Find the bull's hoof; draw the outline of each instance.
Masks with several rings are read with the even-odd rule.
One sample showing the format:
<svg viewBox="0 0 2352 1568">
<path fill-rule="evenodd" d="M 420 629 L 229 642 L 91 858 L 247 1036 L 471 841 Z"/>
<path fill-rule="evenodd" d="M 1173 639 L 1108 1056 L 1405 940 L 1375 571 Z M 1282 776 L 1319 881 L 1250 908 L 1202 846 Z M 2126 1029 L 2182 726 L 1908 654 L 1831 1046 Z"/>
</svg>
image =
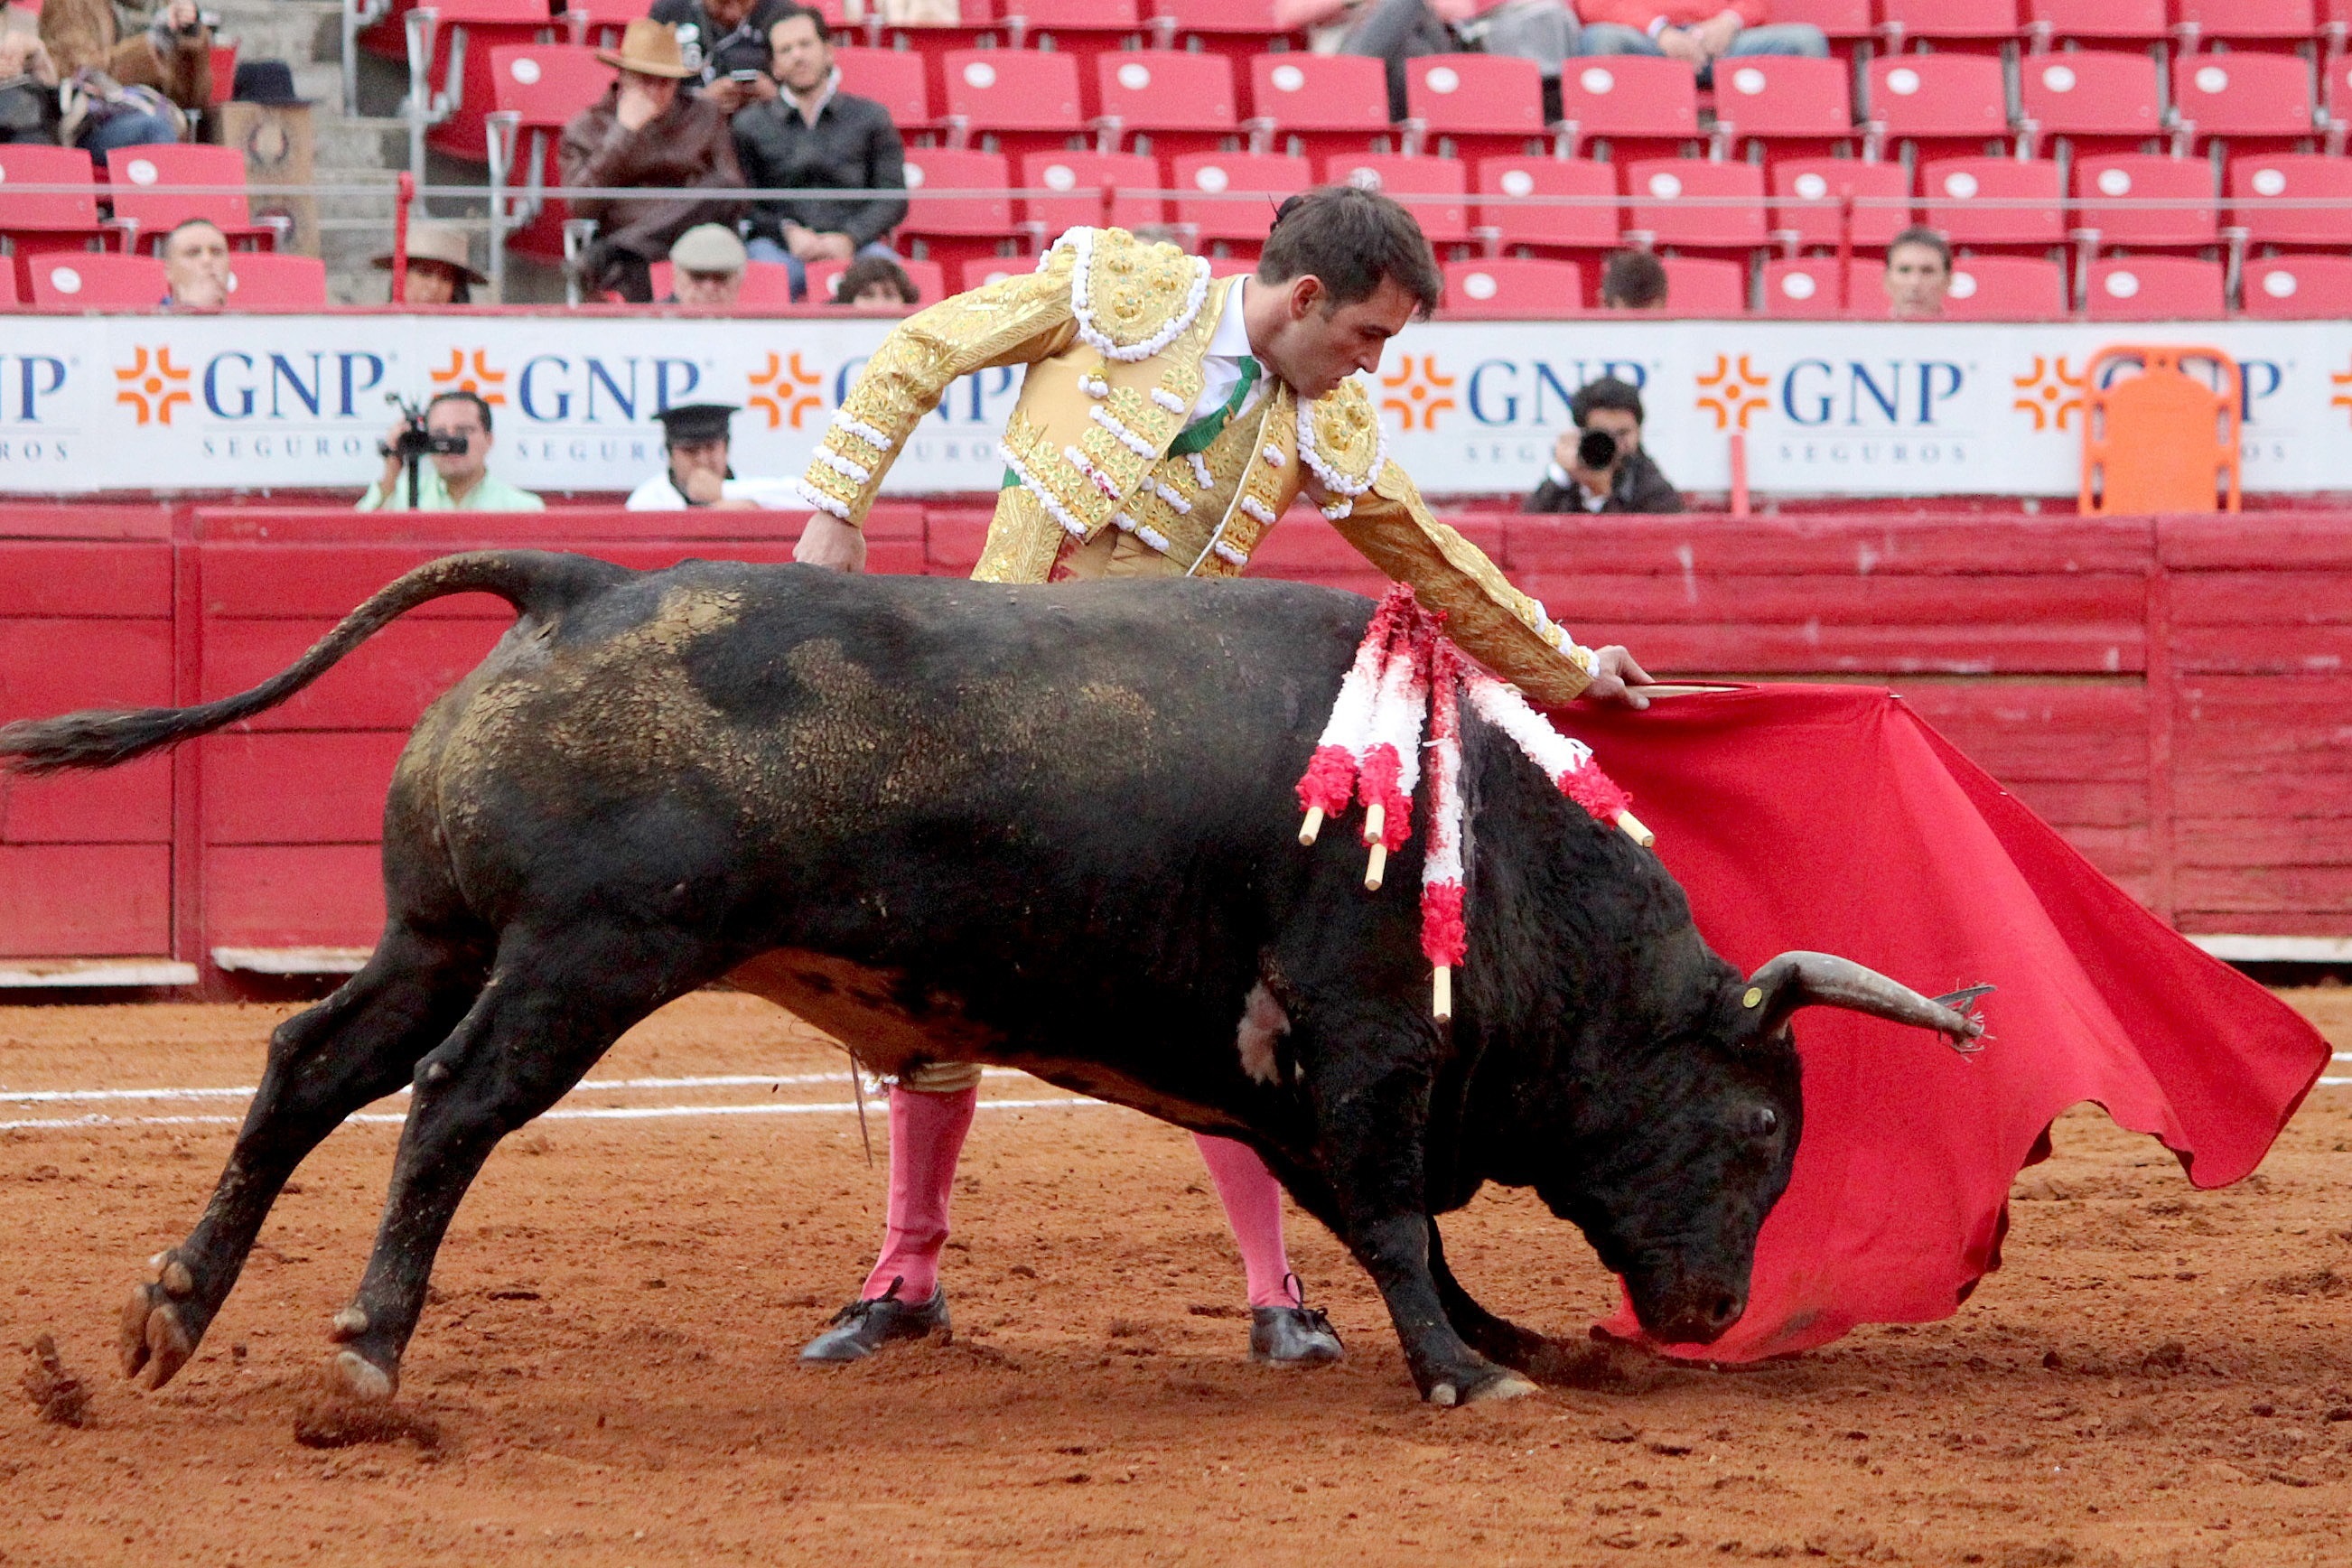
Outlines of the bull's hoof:
<svg viewBox="0 0 2352 1568">
<path fill-rule="evenodd" d="M 1537 1384 L 1512 1373 L 1505 1372 L 1500 1375 L 1469 1392 L 1465 1403 L 1511 1400 L 1538 1393 Z"/>
<path fill-rule="evenodd" d="M 1424 1390 L 1424 1401 L 1444 1408 L 1486 1401 L 1513 1399 L 1538 1392 L 1538 1384 L 1504 1367 L 1488 1364 L 1458 1369 L 1438 1373 Z"/>
<path fill-rule="evenodd" d="M 397 1370 L 381 1368 L 354 1351 L 345 1350 L 336 1352 L 329 1363 L 328 1371 L 331 1385 L 352 1398 L 370 1402 L 389 1402 L 396 1394 L 398 1382 Z"/>
<path fill-rule="evenodd" d="M 118 1342 L 123 1375 L 131 1379 L 145 1372 L 143 1385 L 152 1391 L 166 1384 L 193 1355 L 194 1342 L 163 1285 L 152 1283 L 136 1286 L 122 1310 Z"/>
</svg>

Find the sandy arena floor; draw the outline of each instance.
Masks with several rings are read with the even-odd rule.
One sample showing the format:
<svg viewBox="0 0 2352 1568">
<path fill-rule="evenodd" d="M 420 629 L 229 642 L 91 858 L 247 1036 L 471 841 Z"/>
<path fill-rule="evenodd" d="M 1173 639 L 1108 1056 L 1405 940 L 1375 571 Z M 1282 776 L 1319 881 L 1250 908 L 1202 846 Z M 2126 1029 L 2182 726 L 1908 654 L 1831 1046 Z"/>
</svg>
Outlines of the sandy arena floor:
<svg viewBox="0 0 2352 1568">
<path fill-rule="evenodd" d="M 347 1125 L 302 1169 L 198 1359 L 163 1394 L 139 1394 L 114 1374 L 114 1315 L 145 1256 L 184 1235 L 212 1187 L 244 1103 L 238 1096 L 25 1100 L 26 1091 L 249 1086 L 278 1006 L 0 1008 L 0 1122 L 102 1116 L 112 1121 L 0 1129 L 0 1343 L 26 1347 L 45 1330 L 95 1393 L 84 1428 L 45 1424 L 9 1375 L 0 1386 L 0 1564 L 51 1564 L 902 1563 L 1713 1563 L 1773 1559 L 1994 1565 L 2352 1563 L 2352 1089 L 2320 1089 L 2259 1175 L 2200 1196 L 2161 1150 L 2080 1110 L 2057 1129 L 2058 1156 L 2021 1180 L 2005 1267 L 1948 1322 L 1869 1330 L 1800 1361 L 1737 1374 L 1673 1371 L 1636 1394 L 1562 1394 L 1452 1412 L 1416 1402 L 1376 1296 L 1328 1236 L 1295 1219 L 1295 1258 L 1351 1349 L 1341 1368 L 1286 1374 L 1246 1364 L 1237 1261 L 1187 1138 L 1126 1110 L 1069 1103 L 982 1110 L 965 1160 L 949 1271 L 958 1338 L 827 1373 L 801 1370 L 795 1349 L 856 1287 L 879 1233 L 883 1184 L 841 1111 L 547 1118 L 506 1143 L 457 1217 L 404 1373 L 403 1402 L 439 1436 L 320 1450 L 295 1441 L 329 1317 L 359 1278 L 398 1132 L 387 1121 Z M 753 1083 L 608 1087 L 577 1093 L 560 1111 L 841 1102 L 841 1057 L 764 1003 L 703 994 L 635 1030 L 593 1075 L 600 1081 L 757 1075 Z M 1492 1306 L 1555 1332 L 1580 1333 L 1613 1293 L 1577 1233 L 1509 1194 L 1488 1196 L 1447 1227 L 1456 1268 Z M 2352 1051 L 2352 989 L 2288 994 Z M 984 1099 L 1064 1100 L 1031 1079 L 1002 1078 Z"/>
</svg>

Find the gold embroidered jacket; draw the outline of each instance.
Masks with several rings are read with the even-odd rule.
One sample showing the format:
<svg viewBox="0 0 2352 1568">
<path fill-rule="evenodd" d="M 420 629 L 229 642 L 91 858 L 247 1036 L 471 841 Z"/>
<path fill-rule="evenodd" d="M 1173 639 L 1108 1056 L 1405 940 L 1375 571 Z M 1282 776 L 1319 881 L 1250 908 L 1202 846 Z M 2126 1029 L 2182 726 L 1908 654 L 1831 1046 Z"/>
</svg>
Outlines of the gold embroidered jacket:
<svg viewBox="0 0 2352 1568">
<path fill-rule="evenodd" d="M 994 582 L 1046 582 L 1061 560 L 1078 576 L 1118 573 L 1238 575 L 1260 540 L 1301 492 L 1373 563 L 1448 614 L 1448 632 L 1467 650 L 1543 703 L 1573 700 L 1589 682 L 1592 658 L 1459 532 L 1433 518 L 1402 468 L 1388 459 L 1375 409 L 1355 381 L 1309 405 L 1276 381 L 1199 454 L 1169 455 L 1203 386 L 1202 361 L 1230 281 L 1212 282 L 1208 263 L 1165 244 L 1146 245 L 1120 229 L 1075 229 L 1063 236 L 1034 272 L 952 297 L 906 320 L 882 342 L 827 430 L 803 480 L 813 504 L 846 522 L 863 519 L 897 450 L 955 379 L 983 367 L 1030 365 L 1000 451 L 1016 483 L 1003 490 L 975 577 Z"/>
</svg>

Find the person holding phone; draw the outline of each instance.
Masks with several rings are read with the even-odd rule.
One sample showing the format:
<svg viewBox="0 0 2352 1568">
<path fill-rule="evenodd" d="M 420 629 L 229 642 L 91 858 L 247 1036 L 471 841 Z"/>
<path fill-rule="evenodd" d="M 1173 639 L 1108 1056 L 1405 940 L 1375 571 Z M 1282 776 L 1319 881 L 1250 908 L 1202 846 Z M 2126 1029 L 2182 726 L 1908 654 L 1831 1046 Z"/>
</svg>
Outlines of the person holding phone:
<svg viewBox="0 0 2352 1568">
<path fill-rule="evenodd" d="M 793 0 L 657 0 L 649 12 L 652 18 L 675 26 L 683 61 L 694 74 L 688 79 L 691 90 L 730 117 L 750 104 L 773 100 L 778 90 L 770 71 L 770 34 L 776 22 L 798 8 Z"/>
<path fill-rule="evenodd" d="M 1546 477 L 1523 508 L 1533 513 L 1601 512 L 1675 513 L 1685 510 L 1681 497 L 1642 446 L 1643 405 L 1637 387 L 1614 377 L 1601 377 L 1580 387 L 1570 403 L 1573 427 L 1558 437 Z"/>
</svg>

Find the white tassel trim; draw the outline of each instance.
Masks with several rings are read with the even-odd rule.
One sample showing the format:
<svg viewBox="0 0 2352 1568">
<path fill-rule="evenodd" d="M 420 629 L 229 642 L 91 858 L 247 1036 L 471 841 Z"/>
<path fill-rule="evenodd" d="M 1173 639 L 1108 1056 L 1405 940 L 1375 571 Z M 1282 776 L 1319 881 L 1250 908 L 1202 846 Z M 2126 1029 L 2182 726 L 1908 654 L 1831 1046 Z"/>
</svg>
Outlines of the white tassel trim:
<svg viewBox="0 0 2352 1568">
<path fill-rule="evenodd" d="M 1107 408 L 1097 406 L 1088 410 L 1090 418 L 1115 437 L 1129 450 L 1150 461 L 1160 457 L 1160 448 L 1113 416 Z"/>
<path fill-rule="evenodd" d="M 1318 509 L 1327 519 L 1335 522 L 1348 517 L 1352 513 L 1353 504 L 1352 499 L 1342 497 Z"/>
<path fill-rule="evenodd" d="M 1160 387 L 1154 387 L 1150 394 L 1151 401 L 1168 412 L 1181 415 L 1189 412 L 1189 405 L 1178 395 Z"/>
<path fill-rule="evenodd" d="M 1378 434 L 1373 458 L 1361 480 L 1342 476 L 1325 461 L 1315 444 L 1312 405 L 1301 398 L 1297 406 L 1297 443 L 1301 458 L 1328 489 L 1351 498 L 1367 492 L 1386 463 L 1385 432 Z"/>
<path fill-rule="evenodd" d="M 1264 525 L 1272 526 L 1276 521 L 1276 516 L 1265 504 L 1253 496 L 1244 495 L 1237 500 L 1240 510 Z"/>
<path fill-rule="evenodd" d="M 1093 376 L 1082 376 L 1080 382 L 1081 386 L 1090 396 L 1098 400 L 1108 398 L 1110 393 L 1109 384 L 1106 380 Z"/>
<path fill-rule="evenodd" d="M 836 409 L 831 421 L 833 427 L 861 440 L 879 452 L 887 452 L 893 446 L 892 438 L 881 430 L 850 416 L 845 409 Z"/>
<path fill-rule="evenodd" d="M 1134 345 L 1120 345 L 1095 324 L 1089 290 L 1091 261 L 1097 230 L 1088 227 L 1074 227 L 1056 240 L 1055 249 L 1066 245 L 1075 252 L 1072 300 L 1073 310 L 1079 338 L 1111 360 L 1128 363 L 1148 359 L 1164 351 L 1192 325 L 1204 302 L 1211 279 L 1211 267 L 1207 258 L 1192 258 L 1194 275 L 1185 303 L 1158 332 Z"/>
<path fill-rule="evenodd" d="M 1055 498 L 1020 461 L 1007 444 L 1000 442 L 997 448 L 998 456 L 1033 494 L 1048 512 L 1067 532 L 1083 541 L 1087 535 L 1087 526 Z"/>
<path fill-rule="evenodd" d="M 1171 547 L 1170 542 L 1165 536 L 1148 525 L 1141 523 L 1125 512 L 1115 512 L 1111 521 L 1119 529 L 1133 535 L 1147 546 L 1165 555 Z"/>
<path fill-rule="evenodd" d="M 1237 568 L 1245 566 L 1249 558 L 1247 553 L 1222 539 L 1213 542 L 1211 547 L 1213 552 L 1221 558 Z"/>
<path fill-rule="evenodd" d="M 1285 460 L 1284 455 L 1277 446 L 1270 443 L 1262 447 L 1262 456 L 1265 462 L 1270 466 L 1278 468 L 1282 466 Z"/>
<path fill-rule="evenodd" d="M 1066 461 L 1107 497 L 1116 500 L 1118 494 L 1115 482 L 1076 447 L 1073 445 L 1064 447 L 1062 454 Z"/>
<path fill-rule="evenodd" d="M 813 460 L 822 464 L 862 488 L 873 477 L 869 469 L 827 447 L 821 447 L 813 454 Z"/>
<path fill-rule="evenodd" d="M 1192 509 L 1191 502 L 1171 487 L 1153 478 L 1147 481 L 1154 493 L 1173 510 L 1180 515 L 1189 515 Z"/>
<path fill-rule="evenodd" d="M 850 521 L 850 512 L 847 505 L 834 499 L 802 478 L 792 481 L 794 487 L 814 510 L 823 511 L 845 522 Z"/>
<path fill-rule="evenodd" d="M 1187 454 L 1188 460 L 1197 486 L 1205 492 L 1213 487 L 1213 477 L 1203 457 L 1198 452 Z"/>
</svg>

